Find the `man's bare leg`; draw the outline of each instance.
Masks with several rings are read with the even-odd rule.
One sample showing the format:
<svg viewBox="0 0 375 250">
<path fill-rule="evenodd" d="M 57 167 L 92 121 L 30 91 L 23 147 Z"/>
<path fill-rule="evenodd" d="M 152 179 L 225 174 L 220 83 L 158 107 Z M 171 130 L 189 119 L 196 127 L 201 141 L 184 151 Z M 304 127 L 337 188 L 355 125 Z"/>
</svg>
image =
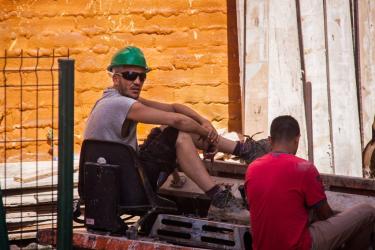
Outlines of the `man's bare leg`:
<svg viewBox="0 0 375 250">
<path fill-rule="evenodd" d="M 182 170 L 192 180 L 205 192 L 207 196 L 211 198 L 211 204 L 208 213 L 208 218 L 231 220 L 235 221 L 239 223 L 244 221 L 248 222 L 249 218 L 248 219 L 249 214 L 247 210 L 243 208 L 242 202 L 241 202 L 234 197 L 230 189 L 223 189 L 221 186 L 214 183 L 211 177 L 208 173 L 204 165 L 197 152 L 196 146 L 191 135 L 180 131 L 176 143 L 177 159 Z M 236 146 L 236 142 L 231 141 L 224 139 L 220 144 L 220 149 L 229 153 Z"/>
<path fill-rule="evenodd" d="M 225 138 L 221 136 L 219 136 L 219 140 L 217 146 L 218 152 L 226 153 L 228 154 L 232 154 L 237 144 L 237 141 L 230 140 Z M 199 139 L 199 136 L 194 134 L 191 134 L 192 139 L 196 148 L 203 150 L 207 149 L 208 145 L 207 142 L 205 142 Z"/>
<path fill-rule="evenodd" d="M 217 152 L 228 153 L 226 154 L 231 154 L 238 157 L 244 161 L 248 164 L 257 158 L 262 156 L 267 153 L 271 151 L 271 146 L 268 139 L 264 139 L 256 141 L 252 139 L 247 139 L 243 142 L 230 140 L 223 137 L 219 136 L 218 141 L 216 148 Z M 199 140 L 199 136 L 193 134 L 192 136 L 194 143 L 196 147 L 203 150 L 207 150 L 208 146 L 209 146 L 207 142 Z"/>
<path fill-rule="evenodd" d="M 176 149 L 177 159 L 179 163 L 181 170 L 201 188 L 205 192 L 209 190 L 215 186 L 215 184 L 208 173 L 204 165 L 197 152 L 196 147 L 190 134 L 182 132 L 179 132 L 176 143 Z"/>
</svg>

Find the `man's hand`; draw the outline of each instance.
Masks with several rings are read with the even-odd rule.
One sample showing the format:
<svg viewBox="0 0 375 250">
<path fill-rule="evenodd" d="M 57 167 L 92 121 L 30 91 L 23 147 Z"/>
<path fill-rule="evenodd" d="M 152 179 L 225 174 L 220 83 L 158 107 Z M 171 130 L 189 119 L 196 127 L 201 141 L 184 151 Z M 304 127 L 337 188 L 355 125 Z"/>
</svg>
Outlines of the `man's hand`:
<svg viewBox="0 0 375 250">
<path fill-rule="evenodd" d="M 325 220 L 333 216 L 334 214 L 331 208 L 326 200 L 325 200 L 321 202 L 318 207 L 315 208 L 314 211 L 319 221 L 320 220 Z"/>
<path fill-rule="evenodd" d="M 201 126 L 208 130 L 209 130 L 209 132 L 206 139 L 209 144 L 217 144 L 219 140 L 219 136 L 215 128 L 210 121 L 209 121 L 205 119 L 202 123 L 201 121 Z"/>
<path fill-rule="evenodd" d="M 202 119 L 204 120 L 200 122 L 201 126 L 209 131 L 204 143 L 206 148 L 203 153 L 204 159 L 210 159 L 212 162 L 214 158 L 214 157 L 218 151 L 217 145 L 219 141 L 219 136 L 215 128 L 212 124 L 211 122 L 206 119 Z"/>
</svg>

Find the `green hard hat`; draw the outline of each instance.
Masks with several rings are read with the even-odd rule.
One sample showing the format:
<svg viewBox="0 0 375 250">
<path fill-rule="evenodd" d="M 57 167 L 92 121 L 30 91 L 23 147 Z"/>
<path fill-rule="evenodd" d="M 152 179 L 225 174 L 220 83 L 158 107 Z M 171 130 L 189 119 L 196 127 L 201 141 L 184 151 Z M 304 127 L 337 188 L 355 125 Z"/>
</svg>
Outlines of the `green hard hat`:
<svg viewBox="0 0 375 250">
<path fill-rule="evenodd" d="M 151 69 L 147 66 L 145 58 L 143 53 L 139 48 L 132 46 L 128 46 L 118 51 L 112 58 L 111 63 L 107 68 L 108 71 L 112 71 L 112 68 L 117 66 L 121 66 L 128 65 L 141 67 L 145 69 L 147 73 Z"/>
</svg>

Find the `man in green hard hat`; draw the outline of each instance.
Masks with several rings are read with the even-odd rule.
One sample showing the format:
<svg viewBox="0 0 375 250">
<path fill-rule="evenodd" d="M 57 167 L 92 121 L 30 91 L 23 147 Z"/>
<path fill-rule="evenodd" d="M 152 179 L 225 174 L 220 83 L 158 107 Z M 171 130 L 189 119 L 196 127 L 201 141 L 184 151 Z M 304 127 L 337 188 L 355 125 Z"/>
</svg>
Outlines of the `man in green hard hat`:
<svg viewBox="0 0 375 250">
<path fill-rule="evenodd" d="M 139 158 L 154 189 L 156 190 L 158 178 L 161 172 L 170 174 L 176 169 L 177 162 L 181 170 L 203 190 L 212 199 L 210 212 L 213 216 L 230 215 L 248 215 L 248 211 L 243 208 L 241 202 L 236 200 L 230 190 L 215 184 L 206 169 L 197 152 L 197 148 L 204 150 L 206 156 L 212 156 L 218 151 L 233 154 L 249 162 L 269 151 L 268 145 L 265 141 L 259 142 L 249 139 L 244 142 L 228 140 L 218 135 L 217 131 L 209 121 L 187 106 L 180 104 L 168 104 L 145 99 L 139 96 L 150 69 L 147 64 L 144 55 L 140 49 L 131 45 L 118 51 L 113 57 L 111 63 L 107 69 L 112 78 L 113 85 L 105 90 L 102 97 L 97 101 L 87 121 L 84 138 L 119 142 L 133 147 L 138 153 Z M 136 128 L 138 122 L 142 123 L 162 125 L 152 130 L 143 144 L 138 146 L 137 141 Z"/>
</svg>

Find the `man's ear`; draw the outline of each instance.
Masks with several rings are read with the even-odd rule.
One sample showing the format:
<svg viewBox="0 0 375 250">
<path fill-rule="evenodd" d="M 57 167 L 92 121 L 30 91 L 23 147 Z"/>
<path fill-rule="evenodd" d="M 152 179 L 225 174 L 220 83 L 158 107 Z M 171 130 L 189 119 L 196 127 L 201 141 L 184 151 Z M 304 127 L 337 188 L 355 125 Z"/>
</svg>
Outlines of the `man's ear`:
<svg viewBox="0 0 375 250">
<path fill-rule="evenodd" d="M 299 142 L 301 135 L 299 135 L 295 137 L 295 144 L 298 145 L 299 143 Z"/>
<path fill-rule="evenodd" d="M 112 76 L 113 86 L 118 86 L 119 82 L 119 76 L 115 74 L 115 75 Z"/>
<path fill-rule="evenodd" d="M 270 144 L 271 146 L 273 142 L 272 140 L 272 137 L 271 136 L 267 136 L 269 137 L 267 138 Z"/>
</svg>

